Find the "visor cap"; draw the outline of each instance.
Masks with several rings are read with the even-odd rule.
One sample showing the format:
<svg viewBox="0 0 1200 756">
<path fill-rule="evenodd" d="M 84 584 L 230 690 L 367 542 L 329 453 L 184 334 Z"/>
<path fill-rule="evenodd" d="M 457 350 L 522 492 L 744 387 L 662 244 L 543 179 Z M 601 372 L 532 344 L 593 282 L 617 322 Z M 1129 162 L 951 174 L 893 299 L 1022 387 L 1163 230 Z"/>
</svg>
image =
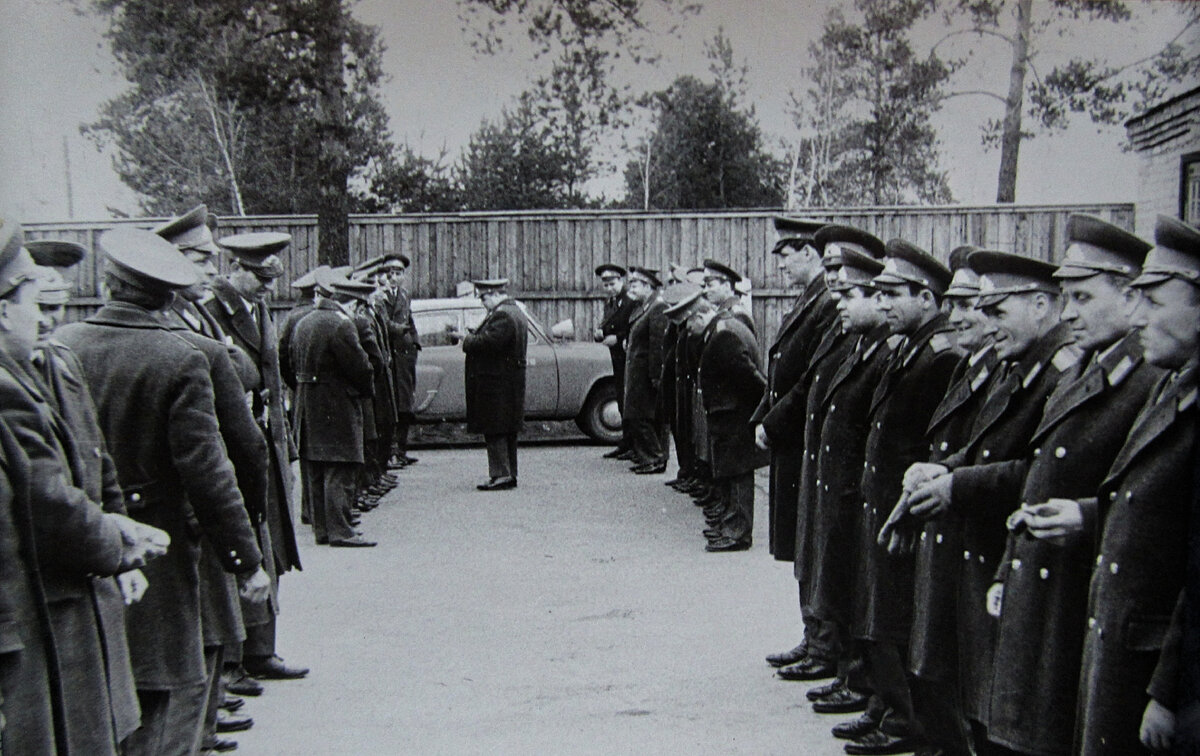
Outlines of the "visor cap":
<svg viewBox="0 0 1200 756">
<path fill-rule="evenodd" d="M 662 285 L 658 270 L 644 267 L 632 265 L 628 267 L 628 274 L 630 278 L 639 278 L 647 281 L 654 287 L 661 287 Z"/>
<path fill-rule="evenodd" d="M 1141 275 L 1131 285 L 1139 287 L 1152 286 L 1172 278 L 1179 278 L 1200 287 L 1200 229 L 1175 218 L 1160 214 L 1157 218 L 1155 233 L 1156 244 L 1146 257 Z"/>
<path fill-rule="evenodd" d="M 1058 279 L 1077 279 L 1086 278 L 1102 273 L 1114 273 L 1131 277 L 1137 276 L 1152 245 L 1131 233 L 1096 216 L 1084 214 L 1072 214 L 1068 219 L 1066 230 L 1067 248 L 1062 262 L 1054 277 Z"/>
<path fill-rule="evenodd" d="M 886 246 L 886 257 L 883 271 L 876 279 L 877 283 L 895 285 L 909 283 L 928 289 L 941 296 L 950 285 L 952 275 L 950 270 L 930 254 L 907 241 L 900 239 L 891 239 Z"/>
<path fill-rule="evenodd" d="M 603 278 L 605 273 L 615 274 L 622 277 L 626 276 L 627 272 L 625 268 L 614 263 L 607 262 L 600 265 L 595 268 L 595 275 L 599 277 Z"/>
<path fill-rule="evenodd" d="M 152 291 L 159 291 L 188 287 L 201 281 L 195 265 L 185 257 L 175 245 L 151 231 L 124 226 L 105 231 L 99 238 L 98 246 L 105 255 L 113 274 L 132 285 Z"/>
<path fill-rule="evenodd" d="M 977 307 L 984 307 L 996 304 L 1015 294 L 1041 293 L 1057 294 L 1059 289 L 1053 277 L 1057 268 L 1051 263 L 1020 255 L 992 250 L 979 250 L 968 255 L 968 265 L 980 275 L 980 289 Z"/>
<path fill-rule="evenodd" d="M 711 259 L 705 259 L 703 265 L 706 271 L 712 271 L 728 279 L 732 284 L 736 284 L 738 281 L 742 280 L 742 276 L 727 265 Z"/>
<path fill-rule="evenodd" d="M 289 234 L 278 232 L 252 232 L 225 237 L 219 240 L 220 246 L 228 250 L 238 262 L 240 266 L 259 276 L 267 278 L 276 278 L 282 275 L 284 271 L 279 255 L 290 243 L 292 238 Z"/>
<path fill-rule="evenodd" d="M 194 250 L 210 254 L 216 254 L 220 249 L 214 241 L 209 224 L 209 217 L 206 205 L 201 204 L 181 216 L 176 217 L 153 229 L 154 232 L 182 250 Z"/>
<path fill-rule="evenodd" d="M 838 282 L 834 288 L 838 291 L 843 291 L 852 287 L 857 286 L 869 289 L 874 289 L 874 279 L 884 270 L 884 264 L 874 257 L 852 248 L 846 248 L 840 254 L 841 265 L 838 270 Z"/>
</svg>

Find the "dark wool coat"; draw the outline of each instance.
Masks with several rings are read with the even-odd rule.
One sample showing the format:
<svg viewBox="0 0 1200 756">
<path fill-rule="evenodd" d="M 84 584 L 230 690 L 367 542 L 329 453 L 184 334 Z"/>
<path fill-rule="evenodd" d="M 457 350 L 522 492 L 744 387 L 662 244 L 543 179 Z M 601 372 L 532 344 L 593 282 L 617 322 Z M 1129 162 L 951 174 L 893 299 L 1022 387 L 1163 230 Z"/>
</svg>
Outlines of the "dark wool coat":
<svg viewBox="0 0 1200 756">
<path fill-rule="evenodd" d="M 382 301 L 388 326 L 389 341 L 393 354 L 393 367 L 394 402 L 396 412 L 402 415 L 410 415 L 413 411 L 413 395 L 416 379 L 416 365 L 420 348 L 419 336 L 411 310 L 411 295 L 405 288 L 389 289 Z"/>
<path fill-rule="evenodd" d="M 488 435 L 516 434 L 522 428 L 524 413 L 528 323 L 522 310 L 514 300 L 504 299 L 488 314 L 472 334 L 466 336 L 461 344 L 466 356 L 464 371 L 468 431 Z"/>
<path fill-rule="evenodd" d="M 880 529 L 900 497 L 903 475 L 910 465 L 927 458 L 928 442 L 926 430 L 935 409 L 944 396 L 960 355 L 954 348 L 945 316 L 941 313 L 911 333 L 890 359 L 871 400 L 861 482 L 863 507 L 858 527 L 859 563 L 856 572 L 856 605 L 853 632 L 855 637 L 908 645 L 912 614 L 914 555 L 890 555 L 876 540 Z"/>
<path fill-rule="evenodd" d="M 1007 536 L 1006 521 L 1021 483 L 1021 475 L 1014 475 L 1010 467 L 992 463 L 1024 459 L 1030 452 L 1029 442 L 1042 417 L 1044 406 L 1064 372 L 1074 366 L 1079 359 L 1067 327 L 1061 323 L 1036 340 L 1018 360 L 1002 365 L 977 415 L 965 445 L 942 462 L 952 470 L 952 508 L 963 515 L 963 561 L 957 610 L 960 669 L 965 715 L 986 725 L 991 692 L 996 621 L 986 611 L 986 595 L 1004 551 Z"/>
<path fill-rule="evenodd" d="M 373 372 L 369 358 L 360 343 L 354 320 L 334 301 L 322 299 L 314 310 L 297 323 L 291 345 L 291 360 L 295 369 L 298 435 L 300 456 L 304 461 L 362 463 L 364 459 L 363 435 L 363 398 L 369 398 L 373 389 Z"/>
<path fill-rule="evenodd" d="M 1197 369 L 1195 358 L 1179 375 L 1162 379 L 1145 405 L 1099 489 L 1097 499 L 1087 503 L 1085 518 L 1101 535 L 1090 584 L 1075 752 L 1086 755 L 1142 753 L 1138 738 L 1141 718 L 1149 696 L 1174 711 L 1179 703 L 1179 638 L 1167 643 L 1174 613 L 1177 627 L 1183 613 L 1176 611 L 1188 561 L 1187 522 L 1196 486 Z"/>
<path fill-rule="evenodd" d="M 769 483 L 769 551 L 779 561 L 793 561 L 795 525 L 803 451 L 806 399 L 810 382 L 809 371 L 819 344 L 832 327 L 840 332 L 840 326 L 836 324 L 836 307 L 825 286 L 823 276 L 818 276 L 806 288 L 783 318 L 775 339 L 768 350 L 767 385 L 750 422 L 763 425 L 771 442 L 771 463 Z M 786 401 L 780 412 L 773 411 L 786 396 Z"/>
<path fill-rule="evenodd" d="M 209 365 L 203 353 L 159 324 L 148 310 L 128 303 L 111 302 L 85 321 L 62 327 L 55 336 L 74 351 L 79 358 L 112 457 L 130 516 L 166 531 L 171 537 L 171 550 L 143 568 L 150 585 L 141 601 L 127 609 L 127 630 L 138 689 L 162 690 L 198 684 L 205 680 L 198 585 L 199 536 L 202 532 L 211 539 L 226 572 L 248 575 L 262 565 L 262 556 L 217 425 Z"/>
<path fill-rule="evenodd" d="M 1007 549 L 997 577 L 1005 585 L 1002 610 L 997 629 L 994 678 L 989 721 L 989 739 L 1024 753 L 1065 754 L 1071 753 L 1087 607 L 1087 588 L 1094 557 L 1093 544 L 1077 541 L 1062 546 L 1037 539 L 1023 530 L 1009 533 Z M 1065 375 L 1047 401 L 1043 417 L 1031 439 L 1033 456 L 1019 464 L 1026 469 L 1020 500 L 1012 503 L 1035 505 L 1053 497 L 1075 499 L 1093 496 L 1123 444 L 1130 428 L 1162 371 L 1144 362 L 1139 337 L 1131 333 L 1091 364 L 1080 363 Z"/>
<path fill-rule="evenodd" d="M 808 596 L 813 615 L 849 627 L 853 617 L 853 588 L 858 556 L 855 539 L 862 510 L 861 475 L 870 401 L 891 353 L 885 329 L 876 329 L 855 340 L 855 348 L 838 367 L 824 394 L 824 410 L 814 478 L 815 506 L 810 523 L 811 545 L 802 564 L 798 559 L 793 568 L 803 594 Z M 801 534 L 797 534 L 797 544 L 805 543 Z"/>
<path fill-rule="evenodd" d="M 956 623 L 956 606 L 962 562 L 962 515 L 951 511 L 923 523 L 915 552 L 913 610 L 909 649 L 909 669 L 923 678 L 956 684 L 958 670 Z M 998 362 L 992 349 L 987 347 L 973 358 L 964 358 L 959 362 L 946 394 L 932 416 L 927 433 L 930 440 L 929 461 L 937 464 L 964 444 L 975 416 L 995 375 Z"/>
<path fill-rule="evenodd" d="M 251 520 L 256 526 L 260 549 L 264 554 L 271 553 L 270 532 L 264 525 L 269 471 L 267 443 L 246 402 L 244 393 L 225 351 L 220 343 L 167 321 L 168 327 L 202 352 L 208 361 L 214 392 L 214 404 L 220 432 Z M 202 620 L 206 647 L 245 641 L 245 626 L 264 622 L 277 608 L 276 579 L 272 580 L 271 602 L 255 605 L 241 602 L 235 581 L 221 567 L 210 542 L 204 538 L 200 568 L 202 573 L 201 594 Z M 275 578 L 275 560 L 267 560 L 263 567 Z"/>
<path fill-rule="evenodd" d="M 767 463 L 767 455 L 756 447 L 750 418 L 761 396 L 766 383 L 760 364 L 756 337 L 746 326 L 734 317 L 713 319 L 714 326 L 702 352 L 698 376 L 710 437 L 712 474 L 714 478 L 725 478 L 753 471 Z"/>
<path fill-rule="evenodd" d="M 657 396 L 660 388 L 665 337 L 668 321 L 665 312 L 667 306 L 659 294 L 655 293 L 634 312 L 630 322 L 626 350 L 623 419 L 655 421 L 656 417 Z"/>
<path fill-rule="evenodd" d="M 54 649 L 47 649 L 47 641 L 52 638 L 36 552 L 30 497 L 30 463 L 0 412 L 0 688 L 6 725 L 0 732 L 0 752 L 38 756 L 52 756 L 55 752 L 55 705 L 61 706 L 60 669 L 54 667 L 52 687 L 50 667 Z"/>
<path fill-rule="evenodd" d="M 616 343 L 609 347 L 619 401 L 622 407 L 624 403 L 624 378 L 626 359 L 625 343 L 628 337 L 630 322 L 634 313 L 639 307 L 639 303 L 629 297 L 624 289 L 618 295 L 605 299 L 603 306 L 601 320 L 599 327 L 603 338 L 611 335 L 616 337 Z"/>
<path fill-rule="evenodd" d="M 809 383 L 806 398 L 803 445 L 792 453 L 802 455 L 796 514 L 793 518 L 791 538 L 777 532 L 777 543 L 774 555 L 778 560 L 791 555 L 796 575 L 809 575 L 814 535 L 812 525 L 817 505 L 818 451 L 821 447 L 821 433 L 827 406 L 825 402 L 826 392 L 846 360 L 850 359 L 858 342 L 858 334 L 846 334 L 836 321 L 830 327 L 816 349 L 807 379 Z M 809 595 L 804 592 L 805 602 Z"/>
<path fill-rule="evenodd" d="M 303 317 L 315 309 L 315 304 L 312 300 L 295 305 L 287 314 L 279 327 L 278 334 L 278 347 L 281 377 L 285 384 L 294 391 L 295 387 L 295 369 L 291 361 L 291 346 L 296 326 Z M 295 418 L 295 406 L 293 394 L 292 417 Z"/>
<path fill-rule="evenodd" d="M 96 410 L 83 377 L 83 370 L 76 357 L 65 345 L 52 339 L 39 343 L 33 355 L 33 362 L 47 390 L 46 398 L 53 404 L 72 436 L 71 443 L 64 444 L 72 470 L 72 483 L 107 512 L 126 513 L 124 498 L 117 481 L 117 474 L 96 417 Z M 93 707 L 92 714 L 81 719 L 84 732 L 71 734 L 73 750 L 84 749 L 88 752 L 102 752 L 107 745 L 103 737 L 111 721 L 118 743 L 135 730 L 141 722 L 125 629 L 126 614 L 123 596 L 114 578 L 95 576 L 92 580 L 92 602 L 97 619 L 104 674 L 97 681 L 107 680 L 107 691 L 75 691 L 80 699 L 71 703 Z M 95 708 L 106 699 L 112 711 Z"/>
<path fill-rule="evenodd" d="M 289 427 L 284 407 L 284 384 L 281 378 L 277 337 L 270 309 L 262 302 L 253 305 L 257 314 L 257 326 L 236 290 L 226 279 L 217 279 L 213 285 L 213 298 L 204 305 L 234 344 L 250 356 L 258 371 L 259 383 L 245 388 L 254 391 L 251 410 L 263 429 L 268 443 L 269 463 L 268 495 L 265 505 L 266 525 L 270 532 L 269 539 L 277 574 L 301 568 L 296 540 L 291 499 L 293 480 L 291 471 L 292 447 Z"/>
<path fill-rule="evenodd" d="M 75 445 L 93 440 L 75 436 L 31 363 L 19 362 L 0 352 L 0 407 L 31 461 L 31 507 L 41 525 L 36 532 L 36 549 L 43 566 L 45 594 L 63 698 L 63 723 L 68 749 L 87 753 L 116 754 L 118 743 L 115 715 L 119 715 L 120 725 L 127 735 L 131 724 L 136 728 L 138 713 L 136 701 L 131 699 L 132 684 L 127 651 L 120 627 L 104 626 L 105 619 L 120 620 L 110 605 L 116 587 L 112 577 L 93 578 L 92 570 L 83 568 L 84 561 L 100 566 L 95 575 L 113 576 L 119 563 L 122 550 L 120 536 L 101 510 L 101 479 L 87 480 L 82 455 L 103 452 L 103 447 Z M 61 514 L 75 521 L 72 530 L 81 539 L 78 543 L 55 532 L 58 524 L 44 519 L 49 511 L 60 508 Z M 114 687 L 120 698 L 114 709 L 106 656 L 109 644 L 116 656 Z M 111 644 L 106 643 L 105 631 L 112 633 Z M 60 554 L 78 549 L 85 554 Z"/>
</svg>

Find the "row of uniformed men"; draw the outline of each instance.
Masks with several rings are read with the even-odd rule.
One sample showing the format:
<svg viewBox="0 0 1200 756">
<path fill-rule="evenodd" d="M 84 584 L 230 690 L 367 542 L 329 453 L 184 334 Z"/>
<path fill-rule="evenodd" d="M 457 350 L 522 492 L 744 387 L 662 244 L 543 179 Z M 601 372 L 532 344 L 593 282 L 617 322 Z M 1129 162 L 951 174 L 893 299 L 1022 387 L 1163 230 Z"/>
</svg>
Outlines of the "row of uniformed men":
<svg viewBox="0 0 1200 756">
<path fill-rule="evenodd" d="M 13 753 L 182 754 L 235 748 L 237 743 L 216 738 L 218 708 L 240 707 L 241 699 L 223 699 L 226 686 L 253 696 L 263 692 L 255 679 L 292 679 L 308 672 L 285 664 L 274 651 L 278 573 L 300 566 L 291 517 L 291 447 L 275 328 L 264 298 L 284 270 L 278 256 L 290 241 L 286 234 L 256 233 L 225 237 L 220 245 L 233 255 L 230 275 L 219 279 L 212 258 L 217 251 L 203 206 L 150 232 L 126 227 L 103 233 L 105 305 L 88 320 L 58 328 L 69 288 L 61 272 L 83 258 L 81 245 L 55 241 L 25 242 L 18 224 L 7 218 L 0 222 L 0 415 L 3 422 L 2 563 L 0 678 L 1 750 Z M 236 671 L 221 684 L 222 657 L 229 653 Z M 253 722 L 242 718 L 221 729 L 243 729 Z"/>
<path fill-rule="evenodd" d="M 1160 215 L 1154 246 L 1094 216 L 1073 215 L 1066 228 L 1067 246 L 1060 266 L 1013 254 L 962 246 L 951 253 L 949 268 L 908 241 L 882 241 L 860 230 L 790 218 L 777 218 L 779 269 L 799 294 L 769 349 L 767 388 L 753 417 L 757 442 L 770 450 L 770 546 L 775 559 L 793 561 L 804 625 L 803 643 L 767 658 L 784 680 L 833 680 L 806 693 L 817 712 L 863 714 L 832 729 L 848 753 L 1021 754 L 1127 754 L 1165 750 L 1183 716 L 1198 719 L 1196 654 L 1180 653 L 1183 634 L 1189 511 L 1195 519 L 1197 354 L 1200 350 L 1200 230 Z M 1180 686 L 1179 659 L 1188 661 L 1192 686 Z"/>
<path fill-rule="evenodd" d="M 621 376 L 623 441 L 605 457 L 633 461 L 632 471 L 639 474 L 659 474 L 667 469 L 668 429 L 673 437 L 680 463 L 679 475 L 667 484 L 692 495 L 705 511 L 707 552 L 741 551 L 751 548 L 754 504 L 753 470 L 766 464 L 766 456 L 756 448 L 750 419 L 766 386 L 755 326 L 742 297 L 743 276 L 728 266 L 715 260 L 705 260 L 703 267 L 690 272 L 674 266 L 664 289 L 659 271 L 639 266 L 622 267 L 608 262 L 595 269 L 609 295 L 596 337 L 613 349 L 614 370 Z"/>
</svg>

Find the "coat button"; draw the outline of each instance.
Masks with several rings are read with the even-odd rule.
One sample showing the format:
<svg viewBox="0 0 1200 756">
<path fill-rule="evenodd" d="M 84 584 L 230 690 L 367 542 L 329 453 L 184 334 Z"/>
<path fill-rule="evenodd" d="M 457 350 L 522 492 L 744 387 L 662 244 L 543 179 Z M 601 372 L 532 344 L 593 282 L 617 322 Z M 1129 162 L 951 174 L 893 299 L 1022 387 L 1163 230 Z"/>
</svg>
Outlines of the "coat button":
<svg viewBox="0 0 1200 756">
<path fill-rule="evenodd" d="M 948 442 L 946 441 L 942 441 L 939 447 L 941 451 L 947 451 L 948 449 Z"/>
<path fill-rule="evenodd" d="M 921 532 L 920 539 L 924 543 L 927 539 L 927 533 L 924 531 Z"/>
<path fill-rule="evenodd" d="M 141 501 L 141 493 L 134 493 L 130 495 L 130 501 L 137 502 Z"/>
<path fill-rule="evenodd" d="M 1039 572 L 1040 576 L 1043 580 L 1048 579 L 1049 575 L 1049 569 L 1042 567 Z"/>
<path fill-rule="evenodd" d="M 982 458 L 987 460 L 990 456 L 990 450 L 986 449 L 982 451 Z"/>
<path fill-rule="evenodd" d="M 1117 497 L 1117 492 L 1113 491 L 1114 492 L 1110 492 L 1109 497 L 1110 501 L 1115 501 Z"/>
<path fill-rule="evenodd" d="M 1096 565 L 1099 566 L 1103 563 L 1103 554 L 1101 554 L 1097 556 L 1096 561 Z"/>
<path fill-rule="evenodd" d="M 1132 500 L 1132 491 L 1126 491 L 1125 496 L 1127 502 Z"/>
<path fill-rule="evenodd" d="M 816 480 L 816 485 L 819 486 L 821 485 L 821 482 L 819 478 L 817 479 Z"/>
<path fill-rule="evenodd" d="M 1096 620 L 1093 616 L 1088 619 L 1088 627 L 1090 628 L 1094 628 L 1096 624 Z"/>
<path fill-rule="evenodd" d="M 964 551 L 963 553 L 963 557 L 964 561 L 969 561 L 971 557 L 971 555 L 970 551 Z"/>
<path fill-rule="evenodd" d="M 830 451 L 830 446 L 828 445 L 825 446 L 825 451 L 828 452 Z"/>
<path fill-rule="evenodd" d="M 1060 446 L 1055 449 L 1055 458 L 1061 459 L 1065 457 L 1068 451 L 1063 447 Z"/>
<path fill-rule="evenodd" d="M 940 544 L 943 543 L 944 537 L 943 539 L 943 534 L 939 533 L 936 536 L 936 543 Z"/>
<path fill-rule="evenodd" d="M 243 562 L 240 558 L 236 558 L 234 561 L 235 565 L 236 565 L 240 566 Z"/>
<path fill-rule="evenodd" d="M 94 447 L 93 452 L 93 453 L 96 458 L 100 458 L 102 457 L 102 453 L 99 447 Z"/>
<path fill-rule="evenodd" d="M 1040 456 L 1041 451 L 1040 446 L 1033 451 L 1033 455 L 1035 458 Z"/>
<path fill-rule="evenodd" d="M 830 409 L 831 412 L 837 409 L 835 404 L 831 404 Z"/>
<path fill-rule="evenodd" d="M 981 564 L 985 563 L 985 557 L 982 553 L 976 556 L 978 560 Z"/>
<path fill-rule="evenodd" d="M 1021 566 L 1021 559 L 1012 559 L 1010 563 L 1013 570 L 1019 570 Z"/>
<path fill-rule="evenodd" d="M 1116 575 L 1119 570 L 1119 566 L 1117 562 L 1112 562 L 1109 567 L 1110 573 Z"/>
<path fill-rule="evenodd" d="M 878 422 L 877 420 L 876 427 L 878 429 L 882 428 L 881 427 L 881 422 Z"/>
</svg>

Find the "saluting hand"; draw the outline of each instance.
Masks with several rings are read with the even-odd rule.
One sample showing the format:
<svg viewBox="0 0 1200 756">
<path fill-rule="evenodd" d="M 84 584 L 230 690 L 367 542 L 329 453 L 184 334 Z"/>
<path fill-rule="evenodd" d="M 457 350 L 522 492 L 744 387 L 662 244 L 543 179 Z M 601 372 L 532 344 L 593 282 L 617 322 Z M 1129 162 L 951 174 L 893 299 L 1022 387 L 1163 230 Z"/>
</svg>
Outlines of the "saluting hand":
<svg viewBox="0 0 1200 756">
<path fill-rule="evenodd" d="M 269 595 L 270 589 L 270 578 L 260 565 L 256 571 L 246 578 L 239 577 L 240 590 L 239 595 L 246 600 L 252 603 L 263 603 Z"/>
</svg>

